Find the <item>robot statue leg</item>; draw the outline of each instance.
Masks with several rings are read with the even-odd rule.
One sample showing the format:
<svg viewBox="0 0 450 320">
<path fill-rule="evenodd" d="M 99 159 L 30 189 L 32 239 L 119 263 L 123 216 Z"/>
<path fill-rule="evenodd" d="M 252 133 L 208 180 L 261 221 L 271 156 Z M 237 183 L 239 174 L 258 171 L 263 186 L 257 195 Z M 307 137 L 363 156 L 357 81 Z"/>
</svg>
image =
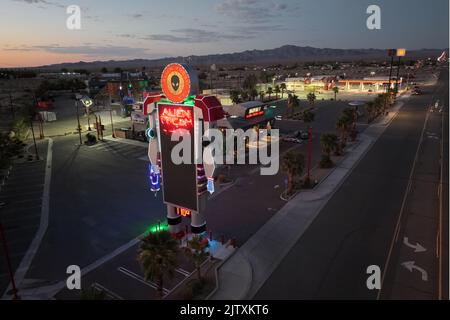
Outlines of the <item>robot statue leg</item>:
<svg viewBox="0 0 450 320">
<path fill-rule="evenodd" d="M 167 205 L 167 220 L 169 228 L 169 232 L 173 234 L 175 234 L 181 231 L 181 226 L 182 218 L 178 213 L 177 215 L 175 206 Z"/>
</svg>

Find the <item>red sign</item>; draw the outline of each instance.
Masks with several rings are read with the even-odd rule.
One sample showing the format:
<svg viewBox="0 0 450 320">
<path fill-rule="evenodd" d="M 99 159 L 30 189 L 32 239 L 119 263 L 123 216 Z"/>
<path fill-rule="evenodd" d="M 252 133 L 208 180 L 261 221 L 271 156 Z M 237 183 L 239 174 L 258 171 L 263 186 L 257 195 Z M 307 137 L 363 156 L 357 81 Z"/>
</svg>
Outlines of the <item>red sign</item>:
<svg viewBox="0 0 450 320">
<path fill-rule="evenodd" d="M 253 108 L 247 109 L 245 117 L 247 119 L 259 116 L 264 115 L 265 111 L 264 112 L 264 107 L 255 107 Z"/>
<path fill-rule="evenodd" d="M 162 74 L 161 79 L 161 86 L 164 93 L 167 98 L 171 101 L 176 103 L 180 103 L 184 101 L 191 93 L 191 76 L 188 71 L 186 66 L 176 63 L 171 64 L 167 65 Z"/>
<path fill-rule="evenodd" d="M 181 216 L 184 217 L 190 217 L 191 215 L 191 211 L 187 209 L 178 207 L 176 209 L 176 213 Z"/>
<path fill-rule="evenodd" d="M 179 106 L 163 105 L 159 104 L 159 120 L 161 128 L 164 132 L 172 133 L 178 129 L 183 129 L 190 130 L 193 126 L 194 119 L 193 114 L 193 108 L 189 107 Z"/>
</svg>

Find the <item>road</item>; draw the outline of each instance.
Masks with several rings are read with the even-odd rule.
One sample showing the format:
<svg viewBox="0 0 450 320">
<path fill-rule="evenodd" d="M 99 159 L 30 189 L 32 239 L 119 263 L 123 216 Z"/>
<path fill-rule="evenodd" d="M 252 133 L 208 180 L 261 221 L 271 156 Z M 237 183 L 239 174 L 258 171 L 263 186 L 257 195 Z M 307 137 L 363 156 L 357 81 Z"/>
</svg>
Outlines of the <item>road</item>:
<svg viewBox="0 0 450 320">
<path fill-rule="evenodd" d="M 377 299 L 378 290 L 368 290 L 366 283 L 368 276 L 366 272 L 368 266 L 376 265 L 384 269 L 405 192 L 409 179 L 424 123 L 434 88 L 429 88 L 423 96 L 411 97 L 384 133 L 359 163 L 326 205 L 315 220 L 256 295 L 254 299 Z M 437 87 L 448 88 L 448 77 L 442 76 Z M 432 157 L 439 157 L 439 153 L 428 155 Z"/>
</svg>

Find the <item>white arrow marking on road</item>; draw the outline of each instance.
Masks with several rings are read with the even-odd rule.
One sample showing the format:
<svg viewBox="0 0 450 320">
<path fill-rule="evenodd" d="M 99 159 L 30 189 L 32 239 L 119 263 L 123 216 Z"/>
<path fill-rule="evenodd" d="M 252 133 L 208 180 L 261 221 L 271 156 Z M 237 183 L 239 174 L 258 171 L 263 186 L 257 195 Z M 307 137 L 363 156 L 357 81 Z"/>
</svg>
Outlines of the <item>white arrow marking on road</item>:
<svg viewBox="0 0 450 320">
<path fill-rule="evenodd" d="M 415 261 L 409 261 L 407 262 L 403 262 L 401 265 L 411 272 L 412 272 L 414 268 L 416 270 L 420 272 L 421 272 L 422 276 L 422 280 L 424 281 L 428 281 L 428 276 L 427 272 L 423 269 L 415 265 Z"/>
<path fill-rule="evenodd" d="M 415 249 L 414 253 L 415 252 L 425 252 L 427 249 L 423 247 L 423 246 L 418 243 L 415 244 L 417 245 L 413 245 L 407 240 L 409 240 L 408 237 L 404 237 L 404 244 L 409 247 Z"/>
</svg>

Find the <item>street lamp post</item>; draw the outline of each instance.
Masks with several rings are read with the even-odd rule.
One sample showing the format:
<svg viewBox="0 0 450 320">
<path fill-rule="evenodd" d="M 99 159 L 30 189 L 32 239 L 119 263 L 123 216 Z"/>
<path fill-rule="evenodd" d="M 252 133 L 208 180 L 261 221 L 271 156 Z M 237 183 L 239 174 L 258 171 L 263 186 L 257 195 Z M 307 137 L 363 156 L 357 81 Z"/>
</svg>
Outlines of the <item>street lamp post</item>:
<svg viewBox="0 0 450 320">
<path fill-rule="evenodd" d="M 115 135 L 113 121 L 112 113 L 111 92 L 109 92 L 109 105 L 110 117 L 111 123 L 112 137 L 115 138 L 116 138 Z"/>
<path fill-rule="evenodd" d="M 6 260 L 7 267 L 12 287 L 13 293 L 13 297 L 16 301 L 17 300 L 19 299 L 18 292 L 15 281 L 11 263 L 8 248 L 6 241 L 6 238 L 2 223 L 0 220 L 0 234 L 3 245 L 3 248 Z"/>
<path fill-rule="evenodd" d="M 34 128 L 33 123 L 32 116 L 30 116 L 30 126 L 32 134 L 33 140 L 35 151 L 36 158 L 37 160 L 41 159 L 39 157 L 36 141 L 34 132 Z"/>
<path fill-rule="evenodd" d="M 399 55 L 398 60 L 397 74 L 396 79 L 395 89 L 396 97 L 398 93 L 399 81 L 399 73 L 400 69 L 401 55 L 400 57 Z"/>
<path fill-rule="evenodd" d="M 79 136 L 80 145 L 82 145 L 81 130 L 79 114 L 78 101 L 77 99 L 75 102 L 75 103 L 77 115 L 77 119 L 78 127 L 77 129 Z"/>
<path fill-rule="evenodd" d="M 88 130 L 89 131 L 91 131 L 90 122 L 90 110 L 87 106 L 86 110 L 87 114 Z"/>
</svg>

